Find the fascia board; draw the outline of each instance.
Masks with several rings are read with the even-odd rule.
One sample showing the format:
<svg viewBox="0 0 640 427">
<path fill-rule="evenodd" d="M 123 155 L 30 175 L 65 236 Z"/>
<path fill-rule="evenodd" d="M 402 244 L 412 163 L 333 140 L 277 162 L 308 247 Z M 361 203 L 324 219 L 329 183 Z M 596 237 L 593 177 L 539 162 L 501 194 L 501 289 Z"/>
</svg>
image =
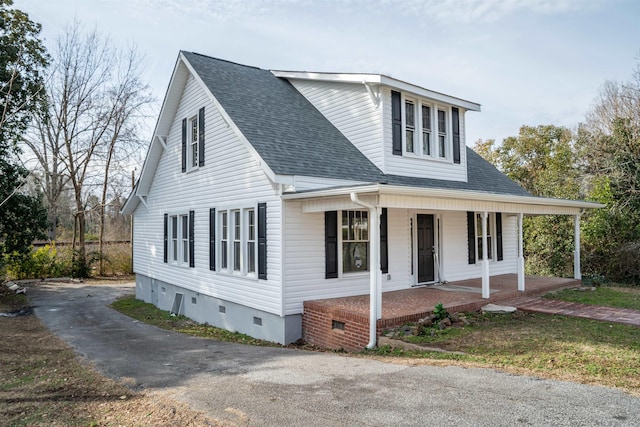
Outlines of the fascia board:
<svg viewBox="0 0 640 427">
<path fill-rule="evenodd" d="M 400 80 L 385 75 L 377 74 L 366 74 L 307 72 L 283 71 L 271 70 L 272 74 L 279 78 L 309 80 L 350 83 L 365 84 L 381 84 L 440 102 L 464 108 L 471 111 L 481 111 L 481 106 L 480 104 L 431 90 Z"/>
<path fill-rule="evenodd" d="M 399 186 L 394 186 L 378 184 L 370 184 L 372 185 L 344 187 L 297 193 L 285 194 L 281 197 L 286 200 L 307 199 L 348 195 L 352 192 L 356 192 L 360 194 L 371 193 L 426 197 L 467 200 L 473 200 L 534 205 L 541 206 L 563 207 L 577 209 L 592 209 L 606 207 L 603 204 L 591 202 L 526 196 L 519 196 L 478 192 L 462 190 L 456 190 L 432 188 L 419 188 Z"/>
</svg>

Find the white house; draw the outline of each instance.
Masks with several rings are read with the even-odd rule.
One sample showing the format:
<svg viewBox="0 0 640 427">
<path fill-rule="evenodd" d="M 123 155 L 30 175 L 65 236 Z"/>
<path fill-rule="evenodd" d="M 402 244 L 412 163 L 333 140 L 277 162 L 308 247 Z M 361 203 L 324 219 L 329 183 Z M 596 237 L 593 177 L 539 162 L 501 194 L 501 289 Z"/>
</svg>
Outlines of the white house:
<svg viewBox="0 0 640 427">
<path fill-rule="evenodd" d="M 180 52 L 138 183 L 122 210 L 133 217 L 133 250 L 137 297 L 164 309 L 176 311 L 198 321 L 284 344 L 300 339 L 304 300 L 371 294 L 371 320 L 381 318 L 381 293 L 413 286 L 482 277 L 483 296 L 488 298 L 492 274 L 518 273 L 519 289 L 523 290 L 522 215 L 551 214 L 574 215 L 578 238 L 580 210 L 598 206 L 592 203 L 533 197 L 465 145 L 465 119 L 467 112 L 480 111 L 480 105 L 379 74 L 353 74 L 269 71 L 188 52 Z M 579 241 L 576 237 L 575 277 L 580 278 Z"/>
</svg>

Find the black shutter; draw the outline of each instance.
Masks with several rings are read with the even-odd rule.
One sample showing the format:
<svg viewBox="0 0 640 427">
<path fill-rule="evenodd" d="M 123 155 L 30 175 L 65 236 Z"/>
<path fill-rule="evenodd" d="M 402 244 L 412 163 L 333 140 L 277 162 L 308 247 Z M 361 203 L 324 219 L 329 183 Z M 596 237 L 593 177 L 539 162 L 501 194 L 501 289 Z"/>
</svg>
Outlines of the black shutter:
<svg viewBox="0 0 640 427">
<path fill-rule="evenodd" d="M 168 263 L 168 214 L 164 213 L 164 251 L 163 255 L 164 259 L 164 263 Z"/>
<path fill-rule="evenodd" d="M 182 120 L 182 137 L 181 158 L 182 172 L 186 172 L 187 160 L 187 120 L 186 118 Z"/>
<path fill-rule="evenodd" d="M 258 203 L 258 227 L 257 231 L 258 241 L 258 279 L 267 279 L 267 204 L 265 203 Z"/>
<path fill-rule="evenodd" d="M 502 262 L 503 258 L 503 249 L 502 226 L 502 216 L 500 212 L 496 212 L 496 235 L 497 243 L 496 241 L 497 253 L 497 260 Z"/>
<path fill-rule="evenodd" d="M 189 267 L 195 267 L 194 252 L 195 254 L 194 247 L 194 211 L 189 211 L 189 225 L 188 223 L 189 229 L 188 231 L 189 235 Z"/>
<path fill-rule="evenodd" d="M 382 213 L 380 217 L 380 267 L 382 273 L 388 273 L 388 241 L 387 234 L 388 230 L 387 223 L 387 208 L 382 208 Z"/>
<path fill-rule="evenodd" d="M 475 224 L 475 212 L 467 212 L 468 244 L 468 264 L 475 264 L 476 260 L 476 247 Z"/>
<path fill-rule="evenodd" d="M 198 130 L 199 141 L 198 154 L 198 158 L 199 166 L 205 166 L 205 152 L 204 148 L 205 138 L 205 108 L 203 107 L 199 109 L 198 125 L 199 129 Z"/>
<path fill-rule="evenodd" d="M 454 163 L 461 163 L 460 156 L 461 152 L 460 139 L 459 110 L 459 109 L 453 106 L 452 111 L 452 118 L 453 140 L 453 157 Z"/>
<path fill-rule="evenodd" d="M 401 105 L 401 94 L 395 91 L 391 91 L 392 115 L 392 139 L 393 155 L 402 155 L 402 128 Z"/>
<path fill-rule="evenodd" d="M 210 270 L 215 271 L 216 267 L 215 262 L 215 243 L 216 245 L 215 238 L 216 233 L 215 224 L 215 208 L 211 208 L 209 215 L 209 253 L 210 267 L 209 265 Z"/>
<path fill-rule="evenodd" d="M 337 245 L 338 241 L 337 236 L 338 231 L 337 216 L 337 211 L 327 211 L 325 214 L 325 278 L 338 278 L 338 262 Z"/>
</svg>

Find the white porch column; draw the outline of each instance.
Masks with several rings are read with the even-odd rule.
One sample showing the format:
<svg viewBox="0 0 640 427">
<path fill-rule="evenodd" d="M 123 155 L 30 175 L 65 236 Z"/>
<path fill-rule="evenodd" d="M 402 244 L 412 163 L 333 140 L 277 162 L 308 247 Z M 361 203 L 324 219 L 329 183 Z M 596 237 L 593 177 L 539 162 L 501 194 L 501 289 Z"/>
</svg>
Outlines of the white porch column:
<svg viewBox="0 0 640 427">
<path fill-rule="evenodd" d="M 580 281 L 581 277 L 580 251 L 580 214 L 574 215 L 574 278 Z"/>
<path fill-rule="evenodd" d="M 381 249 L 380 248 L 380 217 L 382 213 L 382 207 L 377 206 L 371 210 L 374 215 L 375 220 L 371 225 L 375 233 L 375 237 L 371 237 L 375 243 L 375 254 L 372 253 L 373 258 L 372 259 L 373 263 L 372 265 L 373 273 L 375 273 L 376 291 L 376 307 L 377 319 L 382 319 L 382 276 L 380 260 Z"/>
<path fill-rule="evenodd" d="M 523 212 L 518 215 L 517 227 L 518 229 L 518 240 L 517 269 L 517 273 L 518 291 L 525 291 L 525 279 L 524 266 L 523 243 Z"/>
<path fill-rule="evenodd" d="M 482 252 L 483 256 L 482 263 L 482 298 L 486 299 L 490 297 L 489 268 L 488 246 L 487 237 L 487 226 L 488 212 L 484 211 L 482 214 Z"/>
</svg>

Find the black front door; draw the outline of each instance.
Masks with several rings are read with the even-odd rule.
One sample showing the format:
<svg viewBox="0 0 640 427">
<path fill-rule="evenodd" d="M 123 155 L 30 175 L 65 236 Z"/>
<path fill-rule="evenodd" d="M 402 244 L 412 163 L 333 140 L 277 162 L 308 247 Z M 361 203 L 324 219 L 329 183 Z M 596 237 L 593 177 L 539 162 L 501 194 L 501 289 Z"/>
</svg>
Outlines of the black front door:
<svg viewBox="0 0 640 427">
<path fill-rule="evenodd" d="M 418 283 L 431 282 L 435 280 L 434 271 L 434 216 L 425 214 L 417 214 L 417 233 L 418 277 Z"/>
</svg>

